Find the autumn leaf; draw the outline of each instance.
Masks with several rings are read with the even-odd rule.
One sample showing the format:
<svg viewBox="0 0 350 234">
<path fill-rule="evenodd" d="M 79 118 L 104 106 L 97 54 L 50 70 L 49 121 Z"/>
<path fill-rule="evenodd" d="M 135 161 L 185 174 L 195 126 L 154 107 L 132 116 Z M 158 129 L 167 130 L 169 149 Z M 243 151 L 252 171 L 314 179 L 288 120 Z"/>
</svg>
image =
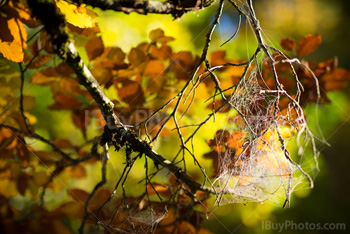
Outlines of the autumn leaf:
<svg viewBox="0 0 350 234">
<path fill-rule="evenodd" d="M 101 37 L 95 37 L 88 41 L 88 42 L 85 47 L 86 47 L 86 50 L 89 60 L 92 60 L 101 55 L 104 51 L 104 45 L 102 40 Z"/>
<path fill-rule="evenodd" d="M 126 79 L 120 79 L 115 82 L 115 85 L 118 91 L 118 95 L 123 101 L 132 106 L 135 106 L 141 104 L 145 101 L 144 93 L 142 88 L 140 84 L 134 81 Z"/>
<path fill-rule="evenodd" d="M 35 172 L 32 176 L 32 178 L 34 182 L 38 187 L 42 186 L 46 183 L 48 182 L 48 178 L 49 178 L 47 175 L 46 171 L 41 171 L 39 172 Z"/>
<path fill-rule="evenodd" d="M 56 1 L 56 6 L 60 9 L 61 13 L 65 15 L 66 19 L 67 22 L 77 27 L 82 28 L 90 28 L 95 26 L 95 24 L 93 18 L 89 14 L 86 8 L 82 6 L 78 7 L 72 4 L 70 4 L 65 1 Z"/>
<path fill-rule="evenodd" d="M 338 90 L 345 88 L 350 80 L 350 73 L 348 70 L 341 68 L 336 68 L 336 69 L 323 75 L 321 79 L 325 82 L 324 87 L 325 91 L 329 91 Z"/>
<path fill-rule="evenodd" d="M 0 34 L 0 51 L 4 56 L 6 58 L 14 62 L 23 62 L 24 56 L 23 49 L 27 49 L 26 39 L 27 41 L 27 34 L 25 29 L 22 23 L 16 18 L 12 18 L 8 20 L 4 17 L 0 17 L 0 25 L 5 25 L 4 32 Z"/>
<path fill-rule="evenodd" d="M 76 165 L 74 166 L 68 167 L 66 170 L 67 173 L 71 176 L 77 179 L 85 178 L 87 174 L 87 173 L 85 169 L 82 165 Z"/>
<path fill-rule="evenodd" d="M 310 34 L 308 35 L 307 35 L 299 41 L 297 50 L 298 56 L 303 57 L 301 56 L 305 56 L 313 52 L 318 48 L 322 41 L 321 37 L 319 34 L 314 36 Z"/>
<path fill-rule="evenodd" d="M 173 41 L 174 39 L 175 38 L 165 36 L 164 32 L 163 30 L 158 28 L 159 29 L 152 30 L 149 35 L 150 38 L 152 42 L 162 43 L 166 43 L 170 41 Z"/>
<path fill-rule="evenodd" d="M 56 146 L 61 149 L 69 149 L 73 148 L 73 146 L 69 140 L 62 138 L 56 138 L 52 143 Z"/>
<path fill-rule="evenodd" d="M 295 49 L 296 45 L 294 39 L 290 38 L 287 38 L 280 40 L 280 44 L 284 50 L 291 51 L 293 51 Z"/>
<path fill-rule="evenodd" d="M 17 180 L 17 189 L 19 193 L 23 196 L 25 195 L 25 190 L 27 189 L 28 185 L 28 178 L 26 174 L 25 173 L 21 173 L 21 174 Z"/>
<path fill-rule="evenodd" d="M 235 131 L 231 133 L 230 134 L 227 141 L 228 146 L 233 149 L 237 149 L 242 147 L 244 143 L 243 137 L 244 139 L 245 135 L 245 132 L 243 131 Z"/>
<path fill-rule="evenodd" d="M 145 53 L 141 50 L 137 48 L 132 48 L 128 55 L 128 59 L 131 64 L 135 66 L 137 66 L 141 64 L 141 63 L 145 61 L 146 57 Z"/>
<path fill-rule="evenodd" d="M 220 50 L 222 51 L 216 51 L 212 53 L 211 54 L 211 66 L 214 67 L 216 66 L 225 64 L 227 62 L 225 58 L 226 54 L 226 51 Z"/>
<path fill-rule="evenodd" d="M 170 191 L 169 187 L 167 185 L 156 183 L 152 183 L 152 186 L 151 184 L 147 184 L 146 191 L 147 189 L 148 195 L 152 195 L 158 193 L 160 195 L 169 196 L 171 194 Z"/>
<path fill-rule="evenodd" d="M 33 153 L 34 157 L 36 157 L 38 158 L 40 163 L 45 165 L 49 165 L 53 164 L 57 161 L 59 160 L 59 155 L 58 157 L 57 153 L 44 151 L 34 151 Z"/>
<path fill-rule="evenodd" d="M 40 33 L 39 40 L 42 47 L 47 53 L 52 54 L 54 53 L 54 49 L 52 43 L 51 36 L 45 31 L 47 30 L 42 30 Z"/>
<path fill-rule="evenodd" d="M 96 26 L 89 28 L 82 28 L 75 26 L 72 24 L 68 23 L 68 27 L 70 31 L 80 36 L 85 38 L 95 36 L 96 34 L 101 32 L 99 27 L 97 26 Z"/>
<path fill-rule="evenodd" d="M 156 76 L 160 75 L 164 72 L 165 68 L 165 64 L 159 61 L 155 60 L 152 60 L 147 63 L 147 64 L 143 74 L 146 76 Z"/>
<path fill-rule="evenodd" d="M 80 189 L 71 189 L 66 192 L 75 200 L 79 202 L 81 202 L 86 203 L 84 202 L 88 199 L 89 195 L 90 194 L 85 191 Z"/>
<path fill-rule="evenodd" d="M 61 93 L 57 93 L 54 97 L 55 103 L 52 105 L 48 107 L 53 110 L 71 109 L 73 110 L 79 108 L 82 104 L 74 97 L 70 95 Z"/>
<path fill-rule="evenodd" d="M 161 47 L 156 46 L 158 45 L 152 44 L 151 43 L 149 50 L 149 54 L 153 59 L 166 60 L 170 58 L 171 58 L 172 52 L 172 51 L 171 47 L 165 44 L 162 44 Z"/>
</svg>

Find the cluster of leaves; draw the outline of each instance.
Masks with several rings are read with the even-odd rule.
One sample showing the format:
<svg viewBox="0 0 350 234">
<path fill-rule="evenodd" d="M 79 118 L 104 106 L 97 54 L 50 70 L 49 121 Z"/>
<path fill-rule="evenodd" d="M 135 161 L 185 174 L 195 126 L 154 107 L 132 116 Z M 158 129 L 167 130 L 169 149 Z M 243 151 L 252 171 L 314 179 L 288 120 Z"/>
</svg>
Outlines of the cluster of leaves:
<svg viewBox="0 0 350 234">
<path fill-rule="evenodd" d="M 98 124 L 101 131 L 105 123 L 90 95 L 74 80 L 75 74 L 65 62 L 61 61 L 55 56 L 50 37 L 30 15 L 24 1 L 10 1 L 0 8 L 2 13 L 7 16 L 0 21 L 8 30 L 2 31 L 1 36 L 2 46 L 0 50 L 4 57 L 1 68 L 2 73 L 1 82 L 1 122 L 14 128 L 1 127 L 1 190 L 0 188 L 2 222 L 7 231 L 16 232 L 23 230 L 39 233 L 50 230 L 61 233 L 71 233 L 64 220 L 82 219 L 84 212 L 84 205 L 90 193 L 76 188 L 66 191 L 74 200 L 65 202 L 53 210 L 48 210 L 33 201 L 26 209 L 18 210 L 9 202 L 19 194 L 35 201 L 39 199 L 43 188 L 55 193 L 60 192 L 69 181 L 85 178 L 87 173 L 84 165 L 98 162 L 95 157 L 73 165 L 61 155 L 65 154 L 77 160 L 84 159 L 89 153 L 85 149 L 64 138 L 58 138 L 47 142 L 56 152 L 37 150 L 26 143 L 32 137 L 42 140 L 35 132 L 36 118 L 28 112 L 35 107 L 35 97 L 22 95 L 22 88 L 27 71 L 35 71 L 29 80 L 32 85 L 49 86 L 53 95 L 54 103 L 47 108 L 54 111 L 66 110 L 71 112 L 72 121 L 82 132 L 85 138 L 89 137 L 86 132 L 91 117 L 99 118 Z M 99 34 L 99 28 L 93 21 L 93 14 L 83 7 L 78 8 L 60 0 L 57 5 L 66 16 L 69 31 L 73 36 L 77 35 L 76 43 L 85 48 L 91 71 L 101 86 L 106 89 L 114 88 L 117 92 L 115 111 L 126 125 L 136 125 L 162 106 L 181 86 L 190 76 L 199 59 L 190 52 L 182 52 L 174 53 L 168 43 L 175 39 L 165 36 L 163 30 L 157 29 L 150 32 L 150 41 L 142 43 L 126 54 L 119 47 L 105 47 Z M 202 212 L 192 212 L 189 195 L 179 191 L 177 205 L 168 204 L 167 218 L 163 219 L 157 232 L 162 233 L 196 233 Z M 173 177 L 170 185 L 148 184 L 146 190 L 149 197 L 156 194 L 169 198 L 175 187 L 181 187 Z M 93 214 L 111 196 L 112 192 L 104 188 L 97 191 L 88 208 Z M 140 198 L 128 196 L 129 205 L 140 211 L 149 209 L 150 205 L 144 196 Z M 124 222 L 129 218 L 124 212 L 110 224 L 122 229 L 130 229 L 130 224 Z M 101 220 L 111 219 L 114 210 L 103 209 L 99 216 Z M 27 41 L 27 34 L 23 24 L 36 29 L 37 33 Z M 135 220 L 134 224 L 139 231 L 150 224 Z M 165 208 L 162 203 L 152 202 L 152 209 L 161 211 Z M 19 71 L 7 62 L 21 62 Z M 153 128 L 158 127 L 165 115 L 153 123 Z M 198 101 L 209 97 L 209 91 L 203 96 L 199 96 Z M 21 220 L 20 225 L 13 225 L 14 220 Z M 199 233 L 209 233 L 200 228 Z M 22 98 L 16 98 L 19 90 Z M 213 53 L 213 62 L 218 55 Z M 218 56 L 225 56 L 221 51 Z M 178 219 L 179 215 L 187 218 Z M 185 106 L 180 109 L 185 112 Z M 173 205 L 177 209 L 170 209 Z M 31 218 L 34 213 L 36 218 Z M 27 42 L 30 46 L 27 50 Z"/>
</svg>

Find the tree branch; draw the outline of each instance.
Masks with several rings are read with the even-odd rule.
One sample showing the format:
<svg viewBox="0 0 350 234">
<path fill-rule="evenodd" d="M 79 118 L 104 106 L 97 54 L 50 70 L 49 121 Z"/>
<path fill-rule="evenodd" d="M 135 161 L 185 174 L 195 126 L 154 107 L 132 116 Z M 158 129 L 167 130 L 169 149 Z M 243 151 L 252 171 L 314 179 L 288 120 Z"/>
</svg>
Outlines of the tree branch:
<svg viewBox="0 0 350 234">
<path fill-rule="evenodd" d="M 130 130 L 121 124 L 114 112 L 114 105 L 105 94 L 77 52 L 73 43 L 69 41 L 69 38 L 65 31 L 65 22 L 64 18 L 57 10 L 53 1 L 49 0 L 35 1 L 37 0 L 28 0 L 28 4 L 32 9 L 34 16 L 41 20 L 52 39 L 55 51 L 74 71 L 77 77 L 78 82 L 83 85 L 94 99 L 102 113 L 107 125 L 100 144 L 103 145 L 106 143 L 113 144 L 117 147 L 130 147 L 134 152 L 138 152 L 146 155 L 156 163 L 166 168 L 175 175 L 178 179 L 182 181 L 194 192 L 198 190 L 215 193 L 214 189 L 204 186 L 192 180 L 183 170 L 152 150 L 150 146 L 146 142 L 142 141 Z"/>
<path fill-rule="evenodd" d="M 90 6 L 99 8 L 103 10 L 111 10 L 121 12 L 128 14 L 134 12 L 141 14 L 155 13 L 156 14 L 170 14 L 176 18 L 181 17 L 185 13 L 192 11 L 196 11 L 201 10 L 211 5 L 215 1 L 211 0 L 195 0 L 173 1 L 170 0 L 165 2 L 153 0 L 149 1 L 135 0 L 78 0 L 73 0 L 71 1 L 79 5 L 81 4 L 85 4 Z"/>
</svg>

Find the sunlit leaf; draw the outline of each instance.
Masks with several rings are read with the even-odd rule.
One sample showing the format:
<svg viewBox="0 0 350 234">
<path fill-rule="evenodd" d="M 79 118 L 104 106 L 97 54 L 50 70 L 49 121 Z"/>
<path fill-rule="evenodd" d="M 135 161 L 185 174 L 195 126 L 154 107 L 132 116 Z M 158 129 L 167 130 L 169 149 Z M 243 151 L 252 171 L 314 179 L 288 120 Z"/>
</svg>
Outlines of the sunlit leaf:
<svg viewBox="0 0 350 234">
<path fill-rule="evenodd" d="M 165 64 L 159 61 L 155 60 L 152 60 L 147 63 L 147 64 L 143 74 L 146 76 L 154 76 L 159 75 L 163 73 L 165 69 Z"/>
<path fill-rule="evenodd" d="M 8 31 L 6 31 L 11 33 L 11 35 L 7 35 L 6 32 L 3 35 L 0 42 L 0 51 L 4 56 L 6 58 L 12 61 L 17 62 L 22 62 L 24 57 L 23 49 L 26 49 L 27 45 L 26 42 L 27 38 L 27 34 L 25 29 L 23 25 L 18 19 L 14 18 L 8 20 L 4 17 L 0 17 L 0 21 L 7 21 L 7 27 Z M 2 41 L 2 38 L 6 39 L 4 40 L 6 41 Z M 13 40 L 10 39 L 13 38 Z"/>
<path fill-rule="evenodd" d="M 76 5 L 70 4 L 65 1 L 56 1 L 56 6 L 60 9 L 61 13 L 65 15 L 67 22 L 71 24 L 80 28 L 90 28 L 95 26 L 94 20 L 93 19 L 88 13 L 86 8 L 82 6 L 78 7 Z"/>
<path fill-rule="evenodd" d="M 156 183 L 152 183 L 152 185 L 148 184 L 146 189 L 149 195 L 152 195 L 158 193 L 160 195 L 169 196 L 171 194 L 170 191 L 169 187 L 167 185 Z"/>
</svg>

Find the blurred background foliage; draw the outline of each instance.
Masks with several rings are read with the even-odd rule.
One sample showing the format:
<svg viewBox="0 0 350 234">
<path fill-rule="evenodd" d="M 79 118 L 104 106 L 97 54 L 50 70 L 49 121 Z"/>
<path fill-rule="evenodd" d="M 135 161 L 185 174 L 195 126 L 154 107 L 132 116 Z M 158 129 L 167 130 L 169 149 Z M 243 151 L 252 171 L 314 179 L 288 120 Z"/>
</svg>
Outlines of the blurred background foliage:
<svg viewBox="0 0 350 234">
<path fill-rule="evenodd" d="M 349 150 L 350 128 L 350 101 L 349 86 L 345 90 L 329 93 L 331 104 L 318 106 L 317 113 L 314 105 L 309 104 L 306 111 L 310 123 L 315 131 L 320 127 L 325 138 L 333 147 L 319 146 L 321 150 L 320 163 L 320 172 L 314 174 L 315 186 L 314 190 L 300 190 L 295 192 L 292 199 L 291 207 L 286 209 L 271 203 L 230 204 L 216 208 L 211 216 L 205 222 L 204 226 L 214 233 L 277 233 L 278 230 L 262 230 L 262 220 L 282 223 L 286 220 L 291 220 L 296 223 L 312 222 L 317 223 L 346 223 L 350 227 L 348 214 L 350 203 L 348 198 L 350 179 L 347 166 L 350 165 Z M 339 66 L 350 70 L 350 50 L 348 45 L 350 40 L 349 22 L 350 2 L 345 0 L 254 0 L 256 13 L 262 27 L 265 40 L 279 48 L 279 40 L 288 37 L 299 39 L 308 34 L 321 34 L 323 42 L 319 49 L 306 58 L 318 62 L 337 56 L 339 60 Z M 119 46 L 125 53 L 147 39 L 150 31 L 159 28 L 163 29 L 166 35 L 176 39 L 168 44 L 176 51 L 190 51 L 195 54 L 200 54 L 207 31 L 217 8 L 213 6 L 203 11 L 185 14 L 180 20 L 173 20 L 171 16 L 155 15 L 144 16 L 133 13 L 129 15 L 107 11 L 94 10 L 98 16 L 96 20 L 100 26 L 102 38 L 105 46 Z M 78 145 L 83 142 L 83 135 L 78 128 L 64 126 L 73 126 L 69 111 L 52 111 L 46 108 L 54 103 L 50 89 L 43 86 L 32 85 L 24 93 L 29 94 L 36 93 L 36 106 L 29 113 L 37 117 L 36 131 L 47 138 L 65 137 Z M 238 15 L 234 8 L 226 3 L 220 23 L 215 33 L 211 50 L 226 50 L 228 58 L 248 59 L 258 45 L 248 26 L 244 21 L 238 35 L 223 47 L 219 47 L 237 30 Z M 79 188 L 89 191 L 100 179 L 100 167 L 96 165 L 86 165 L 86 178 L 71 181 L 68 175 L 63 173 L 59 180 L 55 180 L 57 191 L 48 191 L 46 197 L 48 207 L 54 209 L 61 201 L 70 199 L 65 190 L 61 190 L 67 182 L 71 188 Z M 120 176 L 122 154 L 114 153 L 111 158 L 109 174 L 109 186 L 114 186 L 115 178 Z M 25 197 L 18 195 L 12 199 L 12 204 L 19 210 L 25 211 L 30 205 Z M 137 172 L 143 168 L 143 161 L 132 170 L 129 186 L 136 191 L 135 186 L 141 175 Z M 225 124 L 219 114 L 215 128 L 213 124 L 206 128 L 206 136 L 211 136 Z M 206 153 L 209 149 L 202 134 L 197 140 L 197 156 Z M 174 144 L 174 139 L 169 138 L 158 150 L 162 153 L 174 151 L 178 144 Z M 44 144 L 33 140 L 32 144 L 36 150 L 44 149 L 49 150 Z M 98 130 L 89 127 L 87 135 L 93 136 Z M 322 233 L 322 231 L 299 230 L 298 233 Z M 105 90 L 112 99 L 115 95 L 113 90 Z M 210 166 L 211 160 L 201 159 L 206 166 Z M 84 54 L 84 49 L 78 50 Z"/>
</svg>

